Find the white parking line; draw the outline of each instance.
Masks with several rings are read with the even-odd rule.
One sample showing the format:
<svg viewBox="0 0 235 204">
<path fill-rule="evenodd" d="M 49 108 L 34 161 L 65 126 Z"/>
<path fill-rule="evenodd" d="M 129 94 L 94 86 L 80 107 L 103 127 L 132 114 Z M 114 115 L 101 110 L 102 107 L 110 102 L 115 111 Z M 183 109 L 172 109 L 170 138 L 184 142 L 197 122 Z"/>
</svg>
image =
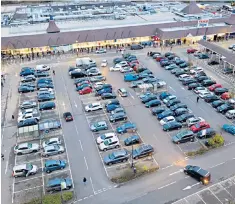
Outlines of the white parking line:
<svg viewBox="0 0 235 204">
<path fill-rule="evenodd" d="M 88 165 L 85 157 L 84 155 L 84 159 L 87 170 L 88 170 Z"/>
<path fill-rule="evenodd" d="M 92 188 L 94 195 L 96 195 L 96 192 L 95 192 L 92 180 L 91 176 L 90 179 L 90 180 Z"/>
<path fill-rule="evenodd" d="M 41 184 L 40 186 L 32 187 L 33 188 L 24 189 L 19 191 L 15 191 L 14 194 L 24 192 L 22 191 L 27 191 L 37 188 L 43 187 Z"/>
<path fill-rule="evenodd" d="M 6 174 L 8 170 L 8 160 L 6 161 L 5 174 Z"/>
<path fill-rule="evenodd" d="M 81 140 L 79 140 L 80 145 L 82 152 L 83 150 L 83 148 Z"/>
<path fill-rule="evenodd" d="M 14 182 L 16 183 L 14 184 L 19 183 L 27 181 L 32 180 L 39 178 L 42 178 L 42 176 L 36 176 L 38 177 L 28 178 L 30 179 L 25 179 L 18 181 Z"/>
<path fill-rule="evenodd" d="M 158 190 L 162 189 L 171 185 L 175 184 L 177 182 L 175 181 L 173 182 L 172 182 L 164 186 L 158 188 Z"/>
<path fill-rule="evenodd" d="M 170 86 L 168 87 L 174 92 L 176 92 L 175 89 L 174 89 Z"/>
</svg>

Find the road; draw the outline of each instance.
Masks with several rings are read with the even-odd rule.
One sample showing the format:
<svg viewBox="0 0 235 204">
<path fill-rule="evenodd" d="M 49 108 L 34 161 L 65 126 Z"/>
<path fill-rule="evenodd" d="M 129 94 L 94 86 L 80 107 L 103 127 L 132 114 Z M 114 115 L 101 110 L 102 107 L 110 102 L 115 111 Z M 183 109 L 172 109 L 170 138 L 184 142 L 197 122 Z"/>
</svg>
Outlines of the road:
<svg viewBox="0 0 235 204">
<path fill-rule="evenodd" d="M 153 145 L 156 150 L 154 157 L 160 166 L 160 170 L 158 172 L 123 185 L 116 185 L 110 182 L 106 174 L 91 133 L 84 114 L 83 107 L 72 80 L 68 76 L 68 67 L 75 64 L 75 58 L 70 59 L 52 60 L 50 62 L 56 71 L 56 75 L 54 78 L 58 108 L 61 118 L 64 111 L 71 111 L 74 117 L 74 122 L 68 123 L 62 122 L 64 136 L 66 143 L 74 185 L 77 202 L 86 203 L 128 203 L 153 202 L 157 199 L 159 204 L 164 203 L 178 199 L 200 190 L 203 186 L 195 184 L 198 183 L 190 178 L 185 178 L 182 172 L 182 168 L 187 164 L 198 164 L 211 171 L 213 176 L 212 183 L 216 183 L 222 178 L 226 178 L 230 176 L 234 173 L 235 166 L 234 139 L 231 135 L 224 134 L 228 146 L 208 153 L 204 156 L 193 158 L 187 158 L 178 146 L 172 144 L 167 134 L 162 132 L 161 127 L 155 118 L 151 116 L 150 112 L 141 104 L 134 91 L 129 88 L 127 83 L 124 82 L 121 74 L 113 72 L 111 73 L 104 68 L 102 71 L 107 78 L 107 82 L 111 83 L 116 89 L 122 87 L 127 89 L 131 96 L 120 101 L 125 108 L 130 119 L 136 123 L 140 135 L 144 138 L 145 142 Z M 193 93 L 188 91 L 178 82 L 176 78 L 162 68 L 155 62 L 146 56 L 147 50 L 136 52 L 138 57 L 143 64 L 153 71 L 156 76 L 164 80 L 168 83 L 170 92 L 176 95 L 183 102 L 187 104 L 193 113 L 206 119 L 216 130 L 220 130 L 220 125 L 229 122 L 225 118 L 218 114 L 207 104 L 202 101 L 196 104 L 196 97 Z M 6 121 L 3 136 L 4 151 L 7 159 L 2 167 L 2 183 L 10 188 L 2 189 L 3 195 L 10 195 L 4 198 L 4 203 L 10 203 L 12 187 L 10 178 L 14 160 L 11 150 L 15 143 L 16 124 L 12 123 L 10 118 L 13 113 L 16 115 L 18 98 L 16 93 L 19 77 L 15 75 L 20 70 L 12 69 L 10 73 L 13 79 L 12 81 L 9 101 L 9 105 L 6 112 Z M 111 64 L 113 59 L 117 54 L 111 53 L 104 56 L 92 56 L 100 65 L 100 61 L 105 58 Z M 82 182 L 83 177 L 88 178 L 88 183 L 85 187 Z M 183 190 L 185 187 L 196 185 L 188 190 Z M 30 66 L 35 66 L 37 62 L 33 62 Z M 48 63 L 48 61 L 44 61 L 43 63 Z"/>
</svg>

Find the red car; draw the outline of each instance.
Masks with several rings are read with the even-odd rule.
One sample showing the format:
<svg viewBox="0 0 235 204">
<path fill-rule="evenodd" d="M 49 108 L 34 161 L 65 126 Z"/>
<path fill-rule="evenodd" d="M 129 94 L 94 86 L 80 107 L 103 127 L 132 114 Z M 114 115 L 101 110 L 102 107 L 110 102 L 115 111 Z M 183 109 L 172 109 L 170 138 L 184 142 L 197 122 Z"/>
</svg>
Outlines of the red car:
<svg viewBox="0 0 235 204">
<path fill-rule="evenodd" d="M 221 99 L 226 100 L 230 99 L 231 97 L 230 93 L 226 92 L 221 95 Z"/>
<path fill-rule="evenodd" d="M 88 94 L 92 92 L 92 89 L 90 87 L 86 87 L 81 90 L 79 92 L 80 95 Z"/>
<path fill-rule="evenodd" d="M 138 60 L 134 60 L 130 62 L 128 62 L 129 66 L 131 64 L 135 64 L 133 63 L 138 64 L 139 64 L 139 61 Z"/>
<path fill-rule="evenodd" d="M 189 54 L 193 53 L 197 51 L 197 49 L 191 48 L 192 49 L 187 49 L 187 53 Z"/>
<path fill-rule="evenodd" d="M 162 56 L 158 56 L 157 58 L 156 56 L 156 61 L 159 62 L 163 59 L 168 59 Z"/>
<path fill-rule="evenodd" d="M 217 88 L 222 88 L 222 85 L 220 84 L 214 84 L 208 87 L 210 88 L 207 88 L 211 91 L 213 91 Z"/>
<path fill-rule="evenodd" d="M 196 133 L 204 129 L 210 128 L 210 125 L 204 121 L 205 122 L 201 122 L 194 124 L 196 125 L 191 126 L 191 129 L 190 127 L 191 131 L 194 131 L 192 132 Z"/>
</svg>

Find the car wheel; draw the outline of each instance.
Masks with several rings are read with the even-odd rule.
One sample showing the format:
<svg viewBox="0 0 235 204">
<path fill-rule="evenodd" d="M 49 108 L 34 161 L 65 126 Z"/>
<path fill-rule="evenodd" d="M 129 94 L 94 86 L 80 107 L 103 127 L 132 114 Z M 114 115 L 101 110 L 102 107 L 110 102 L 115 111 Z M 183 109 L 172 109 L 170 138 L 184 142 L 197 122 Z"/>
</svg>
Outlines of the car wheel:
<svg viewBox="0 0 235 204">
<path fill-rule="evenodd" d="M 119 148 L 121 146 L 117 145 L 116 144 L 115 148 Z"/>
<path fill-rule="evenodd" d="M 108 163 L 109 166 L 113 165 L 112 164 L 112 162 Z"/>
<path fill-rule="evenodd" d="M 36 150 L 31 151 L 34 153 L 39 152 Z"/>
<path fill-rule="evenodd" d="M 48 153 L 47 155 L 46 153 L 45 157 L 49 157 Z"/>
<path fill-rule="evenodd" d="M 107 148 L 104 148 L 103 151 L 106 152 L 107 150 Z"/>
<path fill-rule="evenodd" d="M 115 120 L 110 121 L 113 122 L 113 123 L 117 121 Z"/>
<path fill-rule="evenodd" d="M 134 157 L 132 158 L 136 160 L 139 159 L 138 155 L 137 157 Z"/>
<path fill-rule="evenodd" d="M 196 140 L 193 138 L 189 141 L 194 142 Z"/>
<path fill-rule="evenodd" d="M 121 161 L 123 162 L 123 163 L 127 161 L 127 159 L 125 159 Z"/>
<path fill-rule="evenodd" d="M 104 129 L 107 130 L 109 128 L 107 127 Z"/>
<path fill-rule="evenodd" d="M 188 175 L 188 172 L 186 171 L 183 172 L 187 175 Z"/>
<path fill-rule="evenodd" d="M 51 173 L 51 171 L 49 170 L 47 170 L 46 173 Z"/>
<path fill-rule="evenodd" d="M 60 169 L 62 170 L 66 167 L 62 167 Z"/>
</svg>

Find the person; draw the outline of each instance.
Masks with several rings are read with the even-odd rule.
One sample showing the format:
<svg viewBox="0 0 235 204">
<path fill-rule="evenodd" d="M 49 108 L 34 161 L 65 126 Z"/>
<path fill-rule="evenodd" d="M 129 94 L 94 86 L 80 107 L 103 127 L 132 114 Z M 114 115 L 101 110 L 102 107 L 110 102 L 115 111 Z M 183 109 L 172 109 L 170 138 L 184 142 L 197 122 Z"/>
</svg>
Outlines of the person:
<svg viewBox="0 0 235 204">
<path fill-rule="evenodd" d="M 4 162 L 4 154 L 1 153 L 1 157 Z"/>
<path fill-rule="evenodd" d="M 199 101 L 199 96 L 197 96 L 197 104 Z"/>
<path fill-rule="evenodd" d="M 84 186 L 85 185 L 87 180 L 85 176 L 83 179 Z"/>
<path fill-rule="evenodd" d="M 14 115 L 12 115 L 12 120 L 14 120 Z"/>
<path fill-rule="evenodd" d="M 53 70 L 53 74 L 55 75 L 55 70 Z"/>
<path fill-rule="evenodd" d="M 151 53 L 147 52 L 147 56 L 149 56 L 149 54 Z"/>
</svg>

